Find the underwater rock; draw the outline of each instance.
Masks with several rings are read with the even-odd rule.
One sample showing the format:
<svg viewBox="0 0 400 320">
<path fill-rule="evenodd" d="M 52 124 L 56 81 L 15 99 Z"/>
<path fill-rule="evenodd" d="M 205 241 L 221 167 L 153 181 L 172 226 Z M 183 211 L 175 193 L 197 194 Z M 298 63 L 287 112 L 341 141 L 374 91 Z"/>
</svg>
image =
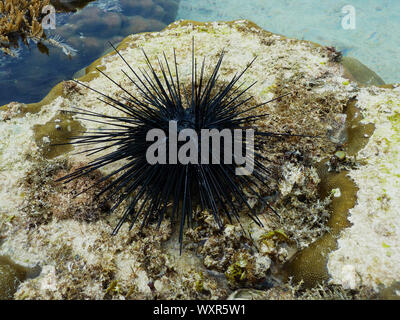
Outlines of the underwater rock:
<svg viewBox="0 0 400 320">
<path fill-rule="evenodd" d="M 138 15 L 161 21 L 167 23 L 175 19 L 178 10 L 179 4 L 179 0 L 137 0 L 133 1 L 129 0 L 120 0 L 121 6 L 126 14 L 132 16 Z"/>
<path fill-rule="evenodd" d="M 82 8 L 94 0 L 51 0 L 51 4 L 54 6 L 57 11 L 66 12 L 76 12 L 78 8 Z"/>
<path fill-rule="evenodd" d="M 312 137 L 274 138 L 267 147 L 266 156 L 271 163 L 270 190 L 258 190 L 278 212 L 279 216 L 254 199 L 250 199 L 265 227 L 260 229 L 246 214 L 248 209 L 243 209 L 241 224 L 232 221 L 219 231 L 211 214 L 205 211 L 196 213 L 194 229 L 186 229 L 182 254 L 180 256 L 176 224 L 166 219 L 158 230 L 156 224 L 148 226 L 142 235 L 139 222 L 130 232 L 125 224 L 118 234 L 112 238 L 111 232 L 123 211 L 123 205 L 110 215 L 103 211 L 94 193 L 86 193 L 72 201 L 77 192 L 87 186 L 91 177 L 79 179 L 72 186 L 53 183 L 64 172 L 70 172 L 71 168 L 94 159 L 80 155 L 81 147 L 71 150 L 49 150 L 49 144 L 60 138 L 55 120 L 61 120 L 64 127 L 74 123 L 74 128 L 101 128 L 102 123 L 89 123 L 77 118 L 64 120 L 63 111 L 76 106 L 95 112 L 118 116 L 120 112 L 100 102 L 97 94 L 84 87 L 77 87 L 65 82 L 56 86 L 42 102 L 29 105 L 7 104 L 0 112 L 0 133 L 4 140 L 0 147 L 0 231 L 3 238 L 0 251 L 22 265 L 31 266 L 38 264 L 43 268 L 39 277 L 23 281 L 15 295 L 17 299 L 226 299 L 232 291 L 244 287 L 265 290 L 271 286 L 272 275 L 279 277 L 280 268 L 295 252 L 308 246 L 327 231 L 331 193 L 321 200 L 318 187 L 320 180 L 315 167 L 320 160 L 333 157 L 344 142 L 337 139 L 340 119 L 345 119 L 345 108 L 358 91 L 358 84 L 345 79 L 343 66 L 330 58 L 328 49 L 309 42 L 292 39 L 270 33 L 245 20 L 231 22 L 198 23 L 191 21 L 177 21 L 160 32 L 129 35 L 118 47 L 125 59 L 136 69 L 146 67 L 146 61 L 141 51 L 142 47 L 152 62 L 164 53 L 171 60 L 175 49 L 182 83 L 191 83 L 191 44 L 194 37 L 197 58 L 206 57 L 206 66 L 213 65 L 224 47 L 226 52 L 220 75 L 220 81 L 228 81 L 237 70 L 242 70 L 257 55 L 257 60 L 243 77 L 245 84 L 257 83 L 248 90 L 255 104 L 264 102 L 290 91 L 291 95 L 263 106 L 260 111 L 270 115 L 259 124 L 262 130 L 304 134 Z M 97 67 L 139 97 L 139 92 L 121 72 L 125 65 L 114 51 L 90 64 L 80 81 L 95 89 L 115 97 L 122 93 L 121 89 L 99 74 Z M 116 168 L 112 166 L 95 172 L 93 178 L 103 177 Z M 71 131 L 61 130 L 67 137 Z"/>
<path fill-rule="evenodd" d="M 122 10 L 120 2 L 119 0 L 98 0 L 93 3 L 89 4 L 89 6 L 95 6 L 99 8 L 103 11 L 108 12 L 122 12 L 123 8 Z"/>
<path fill-rule="evenodd" d="M 351 57 L 343 57 L 341 62 L 354 79 L 356 81 L 361 84 L 366 85 L 374 85 L 377 86 L 386 84 L 377 74 L 366 66 L 356 59 Z"/>
</svg>

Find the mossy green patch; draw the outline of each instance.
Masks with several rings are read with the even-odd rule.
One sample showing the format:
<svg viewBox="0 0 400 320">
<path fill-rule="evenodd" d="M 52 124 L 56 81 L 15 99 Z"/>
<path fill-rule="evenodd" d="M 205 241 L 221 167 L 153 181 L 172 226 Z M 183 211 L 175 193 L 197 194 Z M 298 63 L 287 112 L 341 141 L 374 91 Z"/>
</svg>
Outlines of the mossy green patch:
<svg viewBox="0 0 400 320">
<path fill-rule="evenodd" d="M 271 231 L 266 234 L 262 236 L 261 237 L 262 240 L 267 240 L 272 238 L 276 238 L 279 240 L 284 241 L 288 241 L 289 239 L 289 238 L 286 234 L 282 229 L 278 229 Z"/>
<path fill-rule="evenodd" d="M 204 276 L 202 272 L 199 272 L 195 274 L 195 281 L 194 286 L 196 291 L 200 293 L 200 292 L 204 291 Z"/>
<path fill-rule="evenodd" d="M 361 124 L 362 118 L 360 112 L 356 106 L 356 100 L 353 100 L 348 104 L 346 112 L 347 116 L 346 121 L 346 133 L 347 137 L 346 148 L 346 154 L 350 156 L 356 155 L 359 151 L 367 145 L 369 138 L 375 130 L 375 127 L 373 123 Z"/>
<path fill-rule="evenodd" d="M 240 260 L 235 262 L 230 265 L 225 273 L 227 279 L 230 283 L 235 284 L 244 281 L 246 278 L 246 267 L 248 262 L 244 259 L 240 259 Z"/>
<path fill-rule="evenodd" d="M 119 293 L 120 289 L 118 284 L 118 280 L 112 280 L 108 288 L 106 289 L 105 293 L 107 294 L 111 294 L 115 292 L 115 293 Z"/>
<path fill-rule="evenodd" d="M 85 129 L 78 120 L 73 120 L 71 114 L 61 113 L 51 119 L 50 121 L 43 125 L 35 125 L 34 128 L 36 144 L 42 148 L 43 156 L 48 159 L 50 159 L 72 150 L 73 146 L 68 144 L 64 145 L 59 145 L 67 142 L 71 137 L 76 136 L 85 131 Z"/>
<path fill-rule="evenodd" d="M 396 133 L 400 133 L 400 112 L 396 110 L 392 115 L 388 117 L 388 118 L 391 123 L 393 128 L 396 132 Z"/>
</svg>

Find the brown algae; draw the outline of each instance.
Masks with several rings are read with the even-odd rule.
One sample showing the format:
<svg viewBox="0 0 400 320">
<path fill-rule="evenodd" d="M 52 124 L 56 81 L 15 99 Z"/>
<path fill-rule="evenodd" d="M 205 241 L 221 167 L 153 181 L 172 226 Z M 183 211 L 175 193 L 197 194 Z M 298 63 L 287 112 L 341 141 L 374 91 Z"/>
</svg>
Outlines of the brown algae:
<svg viewBox="0 0 400 320">
<path fill-rule="evenodd" d="M 49 4 L 50 0 L 0 0 L 0 51 L 12 55 L 12 48 L 18 47 L 20 39 L 26 44 L 28 44 L 28 39 L 32 39 L 39 40 L 45 38 L 44 31 L 41 24 L 43 17 L 41 13 L 43 7 Z"/>
</svg>

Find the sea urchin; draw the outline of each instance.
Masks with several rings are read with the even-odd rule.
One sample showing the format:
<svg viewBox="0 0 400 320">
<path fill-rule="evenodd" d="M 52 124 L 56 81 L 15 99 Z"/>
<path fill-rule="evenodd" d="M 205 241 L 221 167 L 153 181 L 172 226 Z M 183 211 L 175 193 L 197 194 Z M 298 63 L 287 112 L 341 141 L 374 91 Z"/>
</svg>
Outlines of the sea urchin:
<svg viewBox="0 0 400 320">
<path fill-rule="evenodd" d="M 225 52 L 221 52 L 218 61 L 209 75 L 205 74 L 205 58 L 198 70 L 193 40 L 191 84 L 185 84 L 180 80 L 175 50 L 173 66 L 165 56 L 157 61 L 160 69 L 159 75 L 143 50 L 148 69 L 135 71 L 113 45 L 115 51 L 131 71 L 131 75 L 121 70 L 140 94 L 135 96 L 100 70 L 99 71 L 124 92 L 125 96 L 118 100 L 76 81 L 102 96 L 99 100 L 122 112 L 124 116 L 111 116 L 77 108 L 71 113 L 93 117 L 87 120 L 109 125 L 110 129 L 99 129 L 87 132 L 84 136 L 73 137 L 70 144 L 93 145 L 83 152 L 92 155 L 104 151 L 108 152 L 59 180 L 68 182 L 112 163 L 122 161 L 120 167 L 96 182 L 111 181 L 97 196 L 109 192 L 108 197 L 119 196 L 111 210 L 115 210 L 123 202 L 127 202 L 126 209 L 112 234 L 117 233 L 125 221 L 130 221 L 130 229 L 138 219 L 142 219 L 141 227 L 157 220 L 159 226 L 166 215 L 180 222 L 179 241 L 182 247 L 183 227 L 192 225 L 193 213 L 198 207 L 211 213 L 219 227 L 223 227 L 224 218 L 239 221 L 239 211 L 246 206 L 250 216 L 258 225 L 262 225 L 248 199 L 249 194 L 264 202 L 258 193 L 258 188 L 267 187 L 270 174 L 262 154 L 263 146 L 271 136 L 293 136 L 288 133 L 261 132 L 254 128 L 255 122 L 268 115 L 250 112 L 280 97 L 260 104 L 248 105 L 252 98 L 246 95 L 255 82 L 245 88 L 237 83 L 255 60 L 251 61 L 242 72 L 236 73 L 229 82 L 218 81 L 218 76 Z M 246 170 L 240 170 L 246 163 Z"/>
</svg>

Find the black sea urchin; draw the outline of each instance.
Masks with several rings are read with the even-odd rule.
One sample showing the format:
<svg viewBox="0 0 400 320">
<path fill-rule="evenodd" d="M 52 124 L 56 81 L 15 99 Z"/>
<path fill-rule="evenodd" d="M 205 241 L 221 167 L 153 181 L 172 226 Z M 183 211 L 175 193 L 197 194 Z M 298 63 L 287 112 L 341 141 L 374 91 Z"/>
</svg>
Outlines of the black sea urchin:
<svg viewBox="0 0 400 320">
<path fill-rule="evenodd" d="M 191 227 L 194 208 L 199 205 L 202 210 L 207 210 L 212 213 L 219 228 L 223 227 L 223 218 L 239 220 L 240 208 L 247 207 L 250 216 L 258 225 L 262 225 L 255 212 L 248 202 L 247 195 L 251 194 L 264 202 L 255 189 L 268 187 L 269 171 L 263 163 L 265 159 L 261 154 L 262 147 L 270 136 L 292 136 L 287 133 L 260 132 L 253 127 L 255 122 L 266 115 L 249 112 L 281 97 L 260 104 L 249 105 L 252 97 L 245 97 L 254 83 L 245 88 L 237 83 L 255 60 L 251 61 L 243 71 L 235 74 L 229 82 L 218 81 L 218 75 L 224 56 L 223 50 L 210 76 L 205 76 L 205 58 L 199 70 L 192 45 L 192 73 L 190 86 L 180 81 L 175 51 L 173 70 L 164 53 L 163 60 L 157 59 L 161 74 L 156 73 L 155 69 L 144 51 L 148 69 L 135 71 L 113 45 L 113 48 L 131 71 L 132 75 L 121 70 L 141 94 L 136 97 L 104 73 L 99 71 L 122 90 L 126 96 L 118 100 L 78 82 L 102 96 L 99 100 L 122 112 L 125 116 L 109 116 L 78 108 L 72 113 L 97 118 L 88 120 L 109 125 L 110 129 L 99 129 L 74 138 L 71 144 L 81 144 L 94 146 L 84 152 L 92 155 L 106 150 L 110 152 L 99 157 L 72 173 L 60 179 L 67 182 L 87 174 L 92 171 L 118 161 L 124 161 L 120 168 L 103 177 L 98 183 L 109 180 L 109 185 L 101 191 L 99 195 L 110 191 L 110 196 L 120 195 L 111 211 L 115 210 L 122 202 L 127 201 L 127 207 L 112 234 L 117 233 L 125 221 L 130 220 L 130 229 L 140 216 L 143 227 L 151 221 L 158 221 L 158 227 L 166 215 L 180 220 L 180 233 L 179 240 L 182 248 L 183 231 L 185 224 Z M 211 145 L 210 140 L 202 145 L 203 139 L 191 139 L 190 135 L 184 135 L 185 139 L 176 140 L 170 125 L 174 124 L 178 137 L 189 129 L 199 137 L 205 129 L 213 130 L 223 136 L 224 144 Z M 173 153 L 172 142 L 174 138 L 178 143 L 177 148 L 184 148 L 183 156 L 191 155 L 186 160 L 177 162 L 178 155 Z M 243 163 L 243 152 L 253 166 L 251 171 L 241 175 L 236 174 Z M 157 143 L 148 140 L 148 135 L 155 128 L 167 134 L 158 137 Z M 241 143 L 245 129 L 251 133 L 254 139 Z M 148 153 L 151 148 L 156 149 L 154 155 L 159 161 L 148 161 Z M 232 148 L 240 142 L 239 154 L 232 155 Z M 214 159 L 219 151 L 222 162 Z M 164 153 L 169 155 L 168 161 L 162 157 Z"/>
</svg>

